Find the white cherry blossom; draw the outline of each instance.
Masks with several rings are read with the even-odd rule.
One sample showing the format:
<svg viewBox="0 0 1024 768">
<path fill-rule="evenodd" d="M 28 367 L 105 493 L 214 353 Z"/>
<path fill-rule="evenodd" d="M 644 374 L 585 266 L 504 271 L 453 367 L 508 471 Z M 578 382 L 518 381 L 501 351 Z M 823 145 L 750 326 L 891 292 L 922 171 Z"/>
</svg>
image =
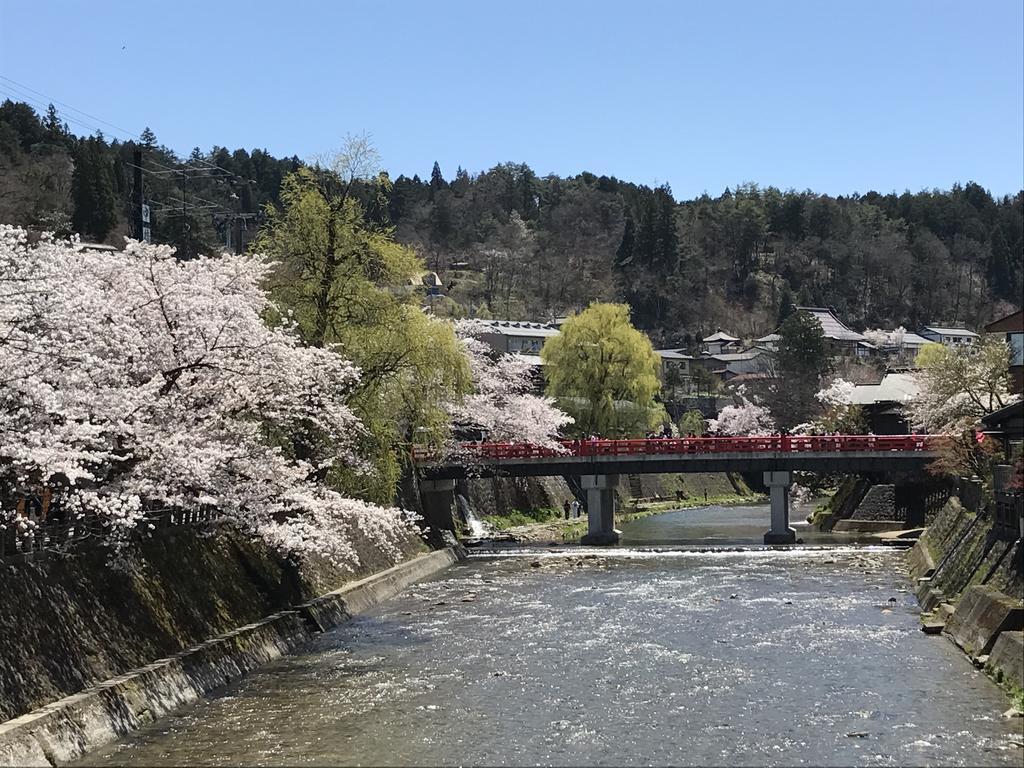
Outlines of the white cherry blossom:
<svg viewBox="0 0 1024 768">
<path fill-rule="evenodd" d="M 410 528 L 406 513 L 343 497 L 320 481 L 338 464 L 362 465 L 350 446 L 362 427 L 346 405 L 346 397 L 359 378 L 356 368 L 333 351 L 302 347 L 288 326 L 269 327 L 264 320 L 272 308 L 262 285 L 271 265 L 255 255 L 230 255 L 179 261 L 168 247 L 130 241 L 123 252 L 97 252 L 47 237 L 32 245 L 22 230 L 0 226 L 0 499 L 10 515 L 11 500 L 47 487 L 55 492 L 55 506 L 73 517 L 92 516 L 116 539 L 125 535 L 161 508 L 194 509 L 213 506 L 232 524 L 285 550 L 356 560 L 351 533 L 357 528 L 375 537 L 384 549 L 394 549 Z M 309 436 L 299 451 L 290 440 L 297 435 Z"/>
</svg>

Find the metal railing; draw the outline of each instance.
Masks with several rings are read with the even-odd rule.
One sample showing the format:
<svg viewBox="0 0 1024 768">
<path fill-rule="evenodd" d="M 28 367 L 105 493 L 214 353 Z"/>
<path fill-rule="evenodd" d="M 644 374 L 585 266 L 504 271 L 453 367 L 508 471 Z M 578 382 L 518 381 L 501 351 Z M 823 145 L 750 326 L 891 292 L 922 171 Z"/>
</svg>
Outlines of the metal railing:
<svg viewBox="0 0 1024 768">
<path fill-rule="evenodd" d="M 50 554 L 66 552 L 92 544 L 108 542 L 111 537 L 113 522 L 98 515 L 88 514 L 68 520 L 57 511 L 45 517 L 33 515 L 16 516 L 0 522 L 0 562 L 7 564 L 45 558 Z M 161 508 L 147 511 L 145 518 L 133 527 L 128 535 L 139 538 L 168 529 L 190 526 L 201 527 L 213 525 L 221 520 L 221 513 L 213 506 L 187 510 Z"/>
<path fill-rule="evenodd" d="M 993 533 L 1000 539 L 1006 541 L 1014 541 L 1024 536 L 1024 495 L 1018 492 L 995 491 L 992 505 Z"/>
<path fill-rule="evenodd" d="M 628 439 L 619 440 L 605 439 L 561 441 L 559 449 L 519 443 L 461 443 L 458 451 L 474 459 L 494 461 L 523 459 L 608 456 L 665 455 L 703 455 L 724 453 L 887 452 L 920 452 L 933 450 L 940 435 L 879 435 L 781 436 L 768 436 L 671 438 Z M 412 458 L 416 463 L 440 462 L 444 458 L 437 449 L 422 446 L 412 448 Z"/>
</svg>

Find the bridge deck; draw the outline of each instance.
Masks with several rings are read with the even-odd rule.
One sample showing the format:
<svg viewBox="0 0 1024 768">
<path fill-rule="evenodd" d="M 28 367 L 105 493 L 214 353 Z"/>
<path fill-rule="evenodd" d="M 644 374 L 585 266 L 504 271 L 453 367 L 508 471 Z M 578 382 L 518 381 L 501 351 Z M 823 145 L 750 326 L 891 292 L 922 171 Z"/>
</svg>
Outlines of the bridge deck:
<svg viewBox="0 0 1024 768">
<path fill-rule="evenodd" d="M 918 471 L 937 456 L 936 447 L 941 436 L 929 435 L 886 436 L 863 435 L 835 436 L 765 436 L 743 437 L 665 438 L 634 440 L 589 440 L 563 441 L 557 449 L 525 444 L 497 443 L 462 443 L 457 457 L 442 457 L 427 448 L 413 449 L 413 461 L 425 477 L 456 478 L 470 476 L 521 476 L 716 472 L 727 471 L 745 472 L 766 471 L 857 472 Z"/>
</svg>

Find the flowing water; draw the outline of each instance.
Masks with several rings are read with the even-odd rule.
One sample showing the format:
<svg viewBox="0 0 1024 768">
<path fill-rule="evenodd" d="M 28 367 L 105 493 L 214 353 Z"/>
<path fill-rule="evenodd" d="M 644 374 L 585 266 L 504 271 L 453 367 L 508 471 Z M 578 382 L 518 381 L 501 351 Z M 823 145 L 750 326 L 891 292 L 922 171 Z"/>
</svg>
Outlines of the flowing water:
<svg viewBox="0 0 1024 768">
<path fill-rule="evenodd" d="M 458 495 L 456 499 L 459 508 L 467 527 L 468 537 L 478 539 L 493 535 L 493 532 L 490 525 L 480 520 L 465 497 Z"/>
<path fill-rule="evenodd" d="M 1022 765 L 1021 723 L 1000 718 L 1009 701 L 945 639 L 920 633 L 915 599 L 909 594 L 902 553 L 888 549 L 843 546 L 787 549 L 515 549 L 479 554 L 318 639 L 306 653 L 280 660 L 221 692 L 90 756 L 85 764 L 180 765 L 339 765 L 627 765 Z M 666 520 L 635 521 L 631 535 L 664 541 Z M 755 526 L 739 511 L 737 527 Z"/>
<path fill-rule="evenodd" d="M 770 510 L 767 504 L 722 507 L 717 505 L 668 512 L 627 522 L 618 526 L 622 534 L 621 543 L 628 545 L 668 545 L 691 544 L 720 545 L 747 545 L 763 543 L 763 535 L 770 526 Z M 833 545 L 856 542 L 866 537 L 853 533 L 822 533 L 811 529 L 804 519 L 814 504 L 792 508 L 790 523 L 804 543 Z"/>
</svg>

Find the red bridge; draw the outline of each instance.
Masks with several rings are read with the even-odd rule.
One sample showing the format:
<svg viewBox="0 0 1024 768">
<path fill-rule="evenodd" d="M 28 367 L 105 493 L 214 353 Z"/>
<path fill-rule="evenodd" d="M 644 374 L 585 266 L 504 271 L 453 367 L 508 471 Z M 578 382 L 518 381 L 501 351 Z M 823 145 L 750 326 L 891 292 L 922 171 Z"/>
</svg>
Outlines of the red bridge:
<svg viewBox="0 0 1024 768">
<path fill-rule="evenodd" d="M 449 508 L 454 499 L 454 481 L 459 478 L 505 476 L 576 476 L 587 493 L 589 531 L 583 543 L 610 543 L 618 540 L 614 528 L 614 491 L 620 474 L 714 472 L 764 472 L 764 483 L 769 487 L 772 505 L 772 525 L 764 540 L 768 543 L 788 543 L 795 540 L 795 532 L 788 525 L 788 498 L 792 471 L 855 473 L 919 473 L 936 457 L 941 435 L 854 435 L 711 437 L 622 440 L 603 439 L 562 441 L 558 448 L 506 443 L 463 443 L 455 453 L 443 456 L 431 448 L 415 447 L 411 455 L 420 477 L 425 506 L 439 505 Z"/>
<path fill-rule="evenodd" d="M 461 443 L 459 453 L 472 461 L 500 462 L 522 459 L 612 456 L 618 457 L 653 456 L 686 456 L 729 453 L 827 453 L 850 452 L 930 452 L 940 435 L 888 435 L 768 436 L 620 439 L 593 439 L 560 441 L 561 450 L 520 443 Z M 421 466 L 441 464 L 437 452 L 427 448 L 417 447 L 413 449 L 413 461 Z"/>
</svg>

